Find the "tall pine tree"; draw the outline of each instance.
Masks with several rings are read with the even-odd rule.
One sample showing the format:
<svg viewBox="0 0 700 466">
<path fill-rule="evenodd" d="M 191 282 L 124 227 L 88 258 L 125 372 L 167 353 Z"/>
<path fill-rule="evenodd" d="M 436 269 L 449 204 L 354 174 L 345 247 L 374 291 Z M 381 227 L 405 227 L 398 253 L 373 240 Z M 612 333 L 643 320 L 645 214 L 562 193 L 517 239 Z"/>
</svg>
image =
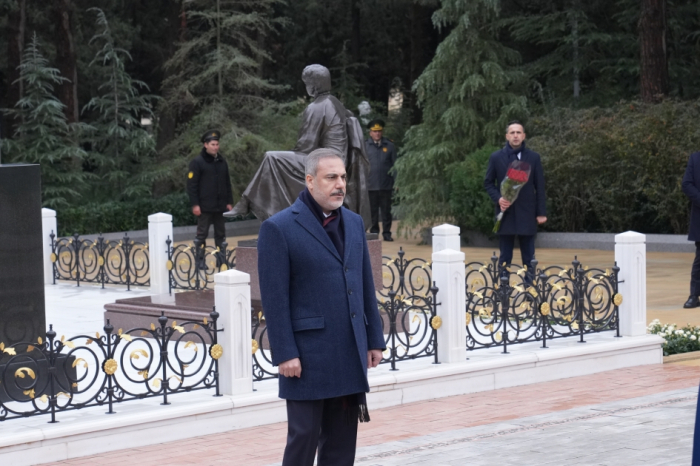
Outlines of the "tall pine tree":
<svg viewBox="0 0 700 466">
<path fill-rule="evenodd" d="M 64 112 L 64 106 L 54 94 L 56 86 L 67 80 L 55 68 L 51 67 L 41 51 L 41 46 L 34 32 L 32 39 L 24 50 L 20 67 L 18 81 L 22 84 L 23 96 L 12 109 L 4 111 L 18 123 L 12 140 L 3 139 L 3 161 L 21 163 L 40 164 L 42 177 L 42 193 L 43 205 L 53 208 L 65 206 L 77 199 L 86 185 L 86 175 L 82 170 L 82 162 L 86 155 L 77 142 L 82 132 L 90 128 L 86 125 L 67 122 Z"/>
<path fill-rule="evenodd" d="M 125 59 L 131 60 L 131 56 L 127 51 L 116 46 L 108 21 L 103 11 L 97 8 L 91 8 L 97 15 L 97 24 L 104 29 L 91 39 L 91 43 L 102 44 L 90 66 L 96 66 L 103 83 L 98 90 L 103 94 L 92 98 L 82 111 L 95 113 L 92 125 L 97 129 L 90 138 L 92 149 L 89 162 L 101 181 L 96 184 L 93 194 L 93 199 L 102 201 L 114 199 L 119 200 L 141 197 L 149 195 L 155 175 L 153 164 L 155 153 L 155 140 L 141 125 L 141 118 L 153 119 L 152 107 L 155 97 L 150 95 L 141 95 L 140 90 L 149 90 L 145 83 L 133 79 L 125 69 Z"/>
<path fill-rule="evenodd" d="M 284 88 L 265 79 L 262 73 L 263 64 L 271 58 L 267 51 L 265 37 L 274 32 L 277 25 L 285 22 L 273 16 L 273 7 L 282 0 L 194 0 L 187 3 L 185 37 L 166 64 L 169 74 L 164 83 L 165 101 L 159 112 L 167 113 L 178 121 L 178 135 L 161 150 L 171 158 L 167 164 L 171 171 L 172 185 L 182 185 L 186 164 L 201 148 L 200 136 L 205 130 L 217 128 L 223 132 L 222 152 L 236 169 L 231 171 L 234 195 L 243 190 L 254 173 L 265 151 L 274 148 L 263 134 L 272 136 L 272 141 L 289 132 L 287 127 L 276 129 L 270 127 L 266 115 L 274 112 L 277 105 L 269 97 Z M 281 117 L 275 121 L 284 127 L 285 118 Z"/>
<path fill-rule="evenodd" d="M 514 117 L 523 118 L 526 114 L 526 98 L 514 89 L 524 76 L 516 67 L 520 59 L 519 54 L 498 41 L 499 28 L 497 24 L 500 4 L 499 0 L 442 0 L 441 7 L 433 17 L 435 26 L 442 29 L 453 28 L 438 48 L 435 57 L 414 84 L 419 104 L 423 111 L 423 122 L 408 131 L 402 157 L 396 162 L 398 195 L 400 202 L 398 211 L 406 227 L 450 218 L 450 209 L 448 199 L 446 166 L 455 161 L 463 160 L 466 155 L 487 144 L 501 143 L 507 122 Z"/>
</svg>

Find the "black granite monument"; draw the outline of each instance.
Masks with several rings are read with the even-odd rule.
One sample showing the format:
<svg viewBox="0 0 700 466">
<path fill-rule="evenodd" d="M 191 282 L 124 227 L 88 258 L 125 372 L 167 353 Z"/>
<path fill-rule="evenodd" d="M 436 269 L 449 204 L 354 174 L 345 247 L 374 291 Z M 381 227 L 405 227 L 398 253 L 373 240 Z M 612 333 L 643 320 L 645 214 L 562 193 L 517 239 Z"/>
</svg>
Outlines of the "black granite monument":
<svg viewBox="0 0 700 466">
<path fill-rule="evenodd" d="M 12 164 L 0 166 L 0 339 L 6 346 L 22 341 L 37 341 L 37 337 L 45 338 L 46 325 L 43 274 L 43 242 L 49 239 L 42 237 L 41 196 L 41 174 L 39 165 Z"/>
</svg>

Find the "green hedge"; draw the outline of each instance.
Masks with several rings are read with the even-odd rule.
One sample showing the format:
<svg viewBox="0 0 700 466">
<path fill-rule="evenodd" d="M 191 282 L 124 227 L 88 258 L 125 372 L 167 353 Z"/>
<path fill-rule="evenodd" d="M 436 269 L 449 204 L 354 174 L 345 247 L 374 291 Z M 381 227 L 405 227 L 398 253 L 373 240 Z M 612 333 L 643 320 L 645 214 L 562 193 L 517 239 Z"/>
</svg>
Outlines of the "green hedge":
<svg viewBox="0 0 700 466">
<path fill-rule="evenodd" d="M 681 182 L 690 152 L 700 151 L 700 133 L 697 128 L 700 117 L 700 101 L 666 101 L 655 105 L 633 102 L 622 103 L 607 109 L 595 108 L 579 110 L 557 109 L 544 116 L 534 117 L 527 124 L 528 146 L 541 154 L 546 182 L 548 220 L 543 230 L 565 232 L 602 232 L 617 233 L 630 230 L 646 233 L 687 234 L 690 204 L 681 189 Z M 463 161 L 448 167 L 451 211 L 456 222 L 465 230 L 475 230 L 489 234 L 493 220 L 492 203 L 483 190 L 483 180 L 491 147 L 466 155 Z"/>
<path fill-rule="evenodd" d="M 115 201 L 97 204 L 88 204 L 57 210 L 57 217 L 59 236 L 67 236 L 75 233 L 88 234 L 148 229 L 148 216 L 154 213 L 161 212 L 173 215 L 173 226 L 180 226 L 192 225 L 196 223 L 195 218 L 191 211 L 186 193 L 175 193 L 156 199 L 146 199 L 130 202 L 119 202 Z"/>
<path fill-rule="evenodd" d="M 467 155 L 464 161 L 452 164 L 445 168 L 449 186 L 449 205 L 458 226 L 464 230 L 474 230 L 489 234 L 492 230 L 494 225 L 494 206 L 484 187 L 484 178 L 490 154 L 498 149 L 495 147 L 486 147 Z"/>
</svg>

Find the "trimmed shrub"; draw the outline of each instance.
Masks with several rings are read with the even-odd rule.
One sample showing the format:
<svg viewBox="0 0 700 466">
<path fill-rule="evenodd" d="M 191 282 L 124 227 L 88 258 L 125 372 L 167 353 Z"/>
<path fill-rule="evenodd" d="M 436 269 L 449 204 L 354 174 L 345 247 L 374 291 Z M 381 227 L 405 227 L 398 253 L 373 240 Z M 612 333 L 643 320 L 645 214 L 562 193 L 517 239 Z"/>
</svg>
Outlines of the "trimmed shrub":
<svg viewBox="0 0 700 466">
<path fill-rule="evenodd" d="M 687 234 L 689 215 L 689 202 L 681 189 L 681 182 L 690 153 L 700 150 L 700 134 L 697 130 L 700 108 L 699 101 L 666 101 L 659 104 L 621 103 L 609 109 L 594 108 L 581 110 L 559 109 L 547 116 L 534 118 L 528 129 L 530 137 L 529 146 L 541 154 L 545 173 L 549 221 L 543 226 L 546 230 L 567 232 L 607 232 L 616 233 L 631 230 L 647 233 Z"/>
<path fill-rule="evenodd" d="M 67 236 L 76 233 L 83 235 L 88 234 L 148 229 L 148 215 L 159 212 L 167 213 L 173 215 L 173 226 L 180 226 L 192 225 L 197 222 L 191 211 L 188 198 L 186 193 L 175 193 L 156 199 L 148 198 L 130 202 L 120 202 L 114 201 L 103 203 L 95 203 L 61 209 L 57 210 L 57 219 L 59 230 L 59 236 Z"/>
<path fill-rule="evenodd" d="M 446 177 L 448 181 L 449 197 L 449 206 L 453 214 L 455 222 L 463 231 L 470 230 L 479 231 L 486 234 L 492 234 L 494 223 L 494 206 L 484 187 L 484 178 L 490 154 L 499 149 L 497 147 L 485 147 L 467 155 L 463 161 L 452 164 L 446 167 Z"/>
</svg>

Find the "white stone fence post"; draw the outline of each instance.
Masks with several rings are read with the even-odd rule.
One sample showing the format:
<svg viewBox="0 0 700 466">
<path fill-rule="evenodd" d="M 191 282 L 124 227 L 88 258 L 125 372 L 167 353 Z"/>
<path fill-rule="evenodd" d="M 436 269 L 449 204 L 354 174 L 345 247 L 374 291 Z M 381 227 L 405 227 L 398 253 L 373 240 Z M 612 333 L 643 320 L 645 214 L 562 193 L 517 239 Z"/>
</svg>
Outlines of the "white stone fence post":
<svg viewBox="0 0 700 466">
<path fill-rule="evenodd" d="M 219 376 L 221 393 L 225 395 L 239 395 L 253 392 L 252 359 L 251 314 L 250 276 L 246 273 L 232 269 L 214 275 L 215 285 L 215 300 L 216 310 L 219 314 L 219 328 L 224 329 L 219 334 L 218 341 L 223 348 L 223 354 L 219 361 Z"/>
<path fill-rule="evenodd" d="M 42 208 L 42 244 L 43 252 L 44 274 L 44 284 L 53 284 L 53 263 L 51 260 L 52 248 L 50 235 L 52 233 L 57 236 L 58 235 L 56 215 L 56 211 L 48 208 Z"/>
<path fill-rule="evenodd" d="M 629 231 L 615 235 L 615 261 L 620 269 L 618 279 L 620 281 L 618 291 L 623 299 L 619 309 L 619 316 L 620 336 L 638 336 L 646 334 L 647 323 L 646 310 L 646 235 L 635 232 Z"/>
<path fill-rule="evenodd" d="M 437 314 L 442 320 L 442 326 L 437 330 L 438 348 L 438 358 L 440 362 L 445 363 L 465 362 L 467 356 L 466 349 L 466 309 L 465 280 L 465 255 L 460 249 L 460 227 L 445 224 L 433 228 L 432 278 L 438 288 L 437 298 Z"/>
<path fill-rule="evenodd" d="M 164 213 L 156 213 L 148 216 L 148 231 L 150 282 L 150 289 L 152 293 L 157 295 L 169 293 L 169 273 L 166 266 L 168 259 L 168 255 L 166 241 L 168 238 L 173 239 L 173 232 L 172 215 Z"/>
</svg>

